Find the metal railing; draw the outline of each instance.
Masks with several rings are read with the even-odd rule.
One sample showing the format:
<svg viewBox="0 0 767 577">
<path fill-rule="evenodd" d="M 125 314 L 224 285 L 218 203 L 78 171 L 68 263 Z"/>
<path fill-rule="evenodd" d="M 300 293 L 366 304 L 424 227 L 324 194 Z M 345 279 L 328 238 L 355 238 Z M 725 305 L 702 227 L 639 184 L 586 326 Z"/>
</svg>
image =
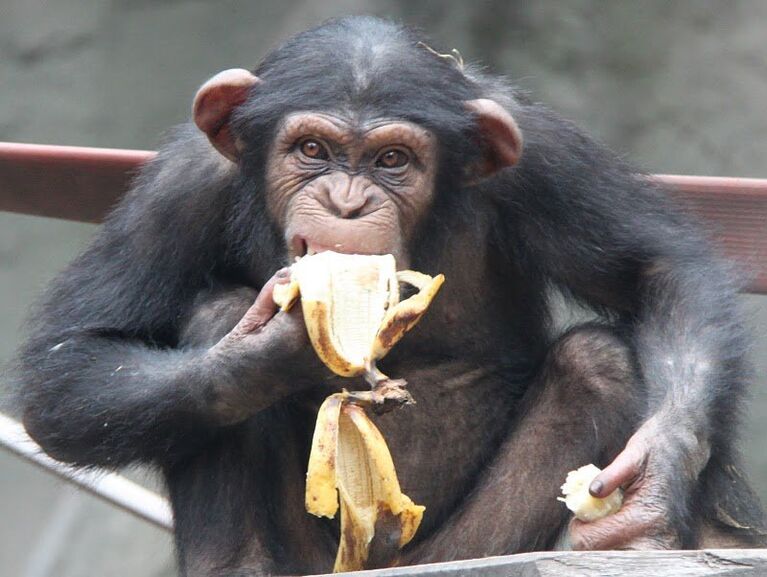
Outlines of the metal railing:
<svg viewBox="0 0 767 577">
<path fill-rule="evenodd" d="M 98 498 L 156 526 L 168 530 L 174 529 L 171 509 L 165 498 L 118 474 L 88 470 L 80 470 L 70 467 L 47 456 L 40 447 L 28 436 L 20 423 L 0 413 L 0 446 L 27 461 L 79 487 Z"/>
<path fill-rule="evenodd" d="M 0 210 L 93 223 L 100 222 L 128 188 L 132 177 L 142 164 L 154 158 L 155 153 L 150 151 L 92 148 L 0 142 Z M 734 260 L 742 262 L 750 275 L 749 292 L 767 294 L 767 180 L 747 178 L 657 175 L 655 179 L 666 185 L 679 202 L 710 225 L 714 237 Z"/>
</svg>

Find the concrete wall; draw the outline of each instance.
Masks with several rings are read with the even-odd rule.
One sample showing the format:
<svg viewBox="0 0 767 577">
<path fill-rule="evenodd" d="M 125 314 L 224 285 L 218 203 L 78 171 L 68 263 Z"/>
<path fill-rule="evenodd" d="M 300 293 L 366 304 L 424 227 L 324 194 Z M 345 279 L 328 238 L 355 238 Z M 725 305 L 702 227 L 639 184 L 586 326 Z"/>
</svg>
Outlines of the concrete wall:
<svg viewBox="0 0 767 577">
<path fill-rule="evenodd" d="M 471 2 L 339 0 L 320 3 L 309 0 L 254 1 L 146 0 L 0 0 L 0 140 L 136 148 L 154 148 L 163 129 L 186 119 L 190 100 L 197 86 L 216 71 L 233 66 L 252 67 L 274 43 L 329 16 L 351 13 L 390 15 L 424 27 L 441 47 L 458 47 L 466 58 L 483 60 L 651 171 L 765 177 L 767 149 L 767 42 L 767 4 L 758 0 L 718 2 L 647 0 L 643 2 L 555 1 L 528 2 L 503 0 Z M 14 459 L 0 454 L 0 576 L 42 577 L 168 575 L 175 571 L 169 537 L 64 486 Z M 0 363 L 10 358 L 25 309 L 55 271 L 76 254 L 94 231 L 90 226 L 0 213 Z M 767 499 L 767 452 L 762 441 L 766 431 L 767 307 L 763 298 L 744 297 L 760 339 L 754 354 L 760 376 L 748 412 L 745 451 L 759 492 Z"/>
</svg>

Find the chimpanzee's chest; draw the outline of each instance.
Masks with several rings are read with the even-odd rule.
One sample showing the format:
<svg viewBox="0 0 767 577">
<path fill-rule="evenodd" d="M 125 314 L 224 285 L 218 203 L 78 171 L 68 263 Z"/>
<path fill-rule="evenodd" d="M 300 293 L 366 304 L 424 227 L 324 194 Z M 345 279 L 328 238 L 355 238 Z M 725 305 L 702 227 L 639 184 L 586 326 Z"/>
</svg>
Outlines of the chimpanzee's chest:
<svg viewBox="0 0 767 577">
<path fill-rule="evenodd" d="M 406 375 L 409 389 L 417 404 L 402 407 L 380 416 L 371 414 L 372 419 L 381 431 L 390 449 L 402 490 L 418 504 L 425 505 L 427 509 L 420 532 L 425 533 L 458 503 L 459 499 L 468 493 L 479 469 L 492 459 L 492 454 L 508 430 L 514 403 L 509 392 L 513 387 L 502 379 L 494 368 L 478 367 L 466 361 L 451 361 L 416 369 L 392 372 L 392 377 Z M 355 384 L 366 387 L 362 380 L 339 379 L 336 385 L 353 390 Z"/>
</svg>

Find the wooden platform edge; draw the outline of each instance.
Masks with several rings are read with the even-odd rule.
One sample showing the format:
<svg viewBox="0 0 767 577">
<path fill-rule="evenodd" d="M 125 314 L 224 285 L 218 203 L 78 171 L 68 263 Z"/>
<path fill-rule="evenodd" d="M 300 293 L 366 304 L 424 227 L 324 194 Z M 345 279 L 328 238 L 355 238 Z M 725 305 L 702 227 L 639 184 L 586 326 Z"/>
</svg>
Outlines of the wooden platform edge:
<svg viewBox="0 0 767 577">
<path fill-rule="evenodd" d="M 537 552 L 490 558 L 375 570 L 333 574 L 346 577 L 596 577 L 709 577 L 716 576 L 739 577 L 767 577 L 767 549 L 717 549 L 690 551 L 614 551 L 592 552 Z M 331 577 L 330 573 L 314 577 Z"/>
</svg>

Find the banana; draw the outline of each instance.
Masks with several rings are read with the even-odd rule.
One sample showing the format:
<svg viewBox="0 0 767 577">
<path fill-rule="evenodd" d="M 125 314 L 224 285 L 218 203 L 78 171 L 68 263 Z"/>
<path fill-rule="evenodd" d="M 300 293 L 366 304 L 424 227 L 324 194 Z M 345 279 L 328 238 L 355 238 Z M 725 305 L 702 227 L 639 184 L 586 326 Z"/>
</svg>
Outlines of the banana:
<svg viewBox="0 0 767 577">
<path fill-rule="evenodd" d="M 333 518 L 338 510 L 339 504 L 336 492 L 337 488 L 336 471 L 339 430 L 339 422 L 341 406 L 345 399 L 345 394 L 337 393 L 328 396 L 321 406 L 316 420 L 307 472 L 307 478 L 305 496 L 305 506 L 307 511 L 315 516 Z"/>
<path fill-rule="evenodd" d="M 388 378 L 375 365 L 421 318 L 444 281 L 443 274 L 433 277 L 413 271 L 397 271 L 393 255 L 350 255 L 327 251 L 299 259 L 291 268 L 291 280 L 289 284 L 275 286 L 274 301 L 284 311 L 289 310 L 300 296 L 307 329 L 315 351 L 328 368 L 338 375 L 345 377 L 364 375 L 372 386 Z M 419 292 L 400 303 L 399 297 L 399 282 L 413 285 Z"/>
<path fill-rule="evenodd" d="M 588 487 L 601 470 L 593 464 L 589 464 L 567 474 L 566 481 L 561 487 L 564 497 L 556 498 L 564 503 L 572 511 L 577 519 L 587 522 L 595 521 L 618 511 L 622 505 L 623 498 L 622 491 L 618 489 L 603 499 L 590 496 Z"/>
<path fill-rule="evenodd" d="M 344 377 L 364 376 L 372 390 L 335 393 L 326 398 L 318 412 L 308 465 L 305 498 L 306 511 L 316 516 L 333 518 L 340 508 L 341 537 L 334 567 L 335 572 L 357 570 L 395 562 L 399 550 L 413 538 L 421 522 L 425 507 L 416 504 L 401 490 L 391 455 L 383 437 L 362 407 L 371 407 L 380 412 L 412 401 L 403 380 L 390 379 L 375 366 L 421 318 L 444 282 L 444 275 L 431 276 L 413 271 L 397 271 L 393 255 L 348 255 L 328 251 L 298 259 L 291 269 L 291 282 L 274 288 L 274 301 L 285 312 L 300 298 L 307 331 L 317 355 L 335 374 Z M 400 303 L 400 283 L 411 284 L 418 292 Z"/>
<path fill-rule="evenodd" d="M 420 524 L 425 508 L 416 504 L 406 495 L 402 493 L 390 453 L 383 437 L 362 408 L 350 403 L 349 392 L 331 394 L 320 408 L 314 435 L 307 474 L 306 497 L 306 509 L 310 514 L 333 518 L 341 505 L 341 538 L 333 571 L 338 572 L 365 569 L 371 549 L 376 549 L 376 563 L 392 561 L 398 550 L 413 538 Z"/>
</svg>

